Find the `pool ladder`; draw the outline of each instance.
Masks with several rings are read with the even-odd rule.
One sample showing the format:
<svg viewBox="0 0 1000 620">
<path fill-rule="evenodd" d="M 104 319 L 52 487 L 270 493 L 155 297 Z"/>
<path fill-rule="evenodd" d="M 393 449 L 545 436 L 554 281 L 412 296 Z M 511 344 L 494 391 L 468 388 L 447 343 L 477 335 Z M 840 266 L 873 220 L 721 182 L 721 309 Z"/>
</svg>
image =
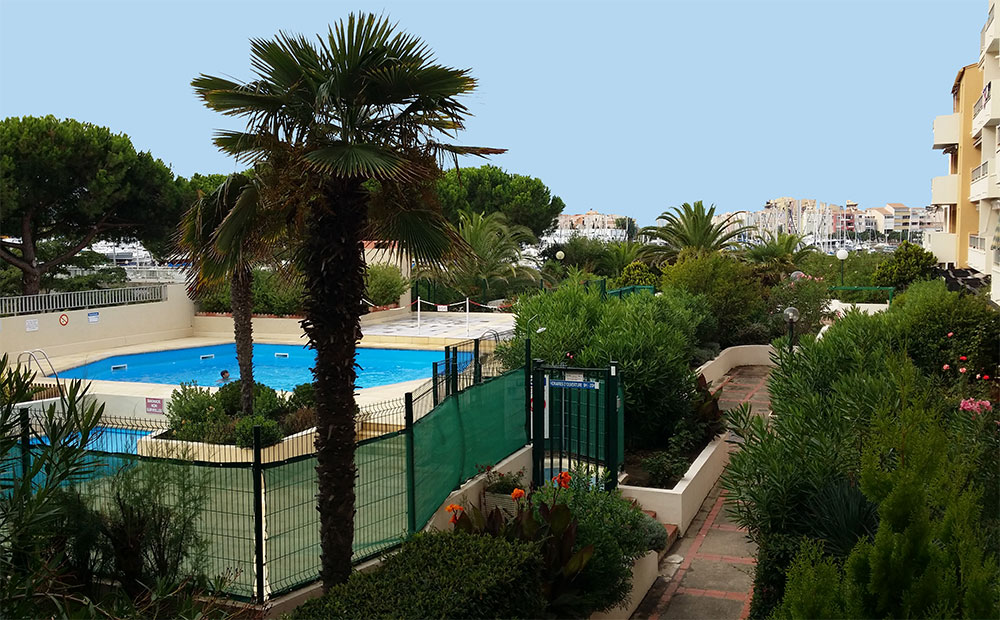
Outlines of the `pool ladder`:
<svg viewBox="0 0 1000 620">
<path fill-rule="evenodd" d="M 23 351 L 19 354 L 16 361 L 17 365 L 24 363 L 30 372 L 33 361 L 38 367 L 39 371 L 43 377 L 52 376 L 55 380 L 60 395 L 64 394 L 62 384 L 57 372 L 46 353 L 41 349 L 32 349 L 34 350 Z M 46 375 L 45 370 L 39 358 L 40 355 L 42 360 L 43 358 L 49 369 L 49 375 Z"/>
</svg>

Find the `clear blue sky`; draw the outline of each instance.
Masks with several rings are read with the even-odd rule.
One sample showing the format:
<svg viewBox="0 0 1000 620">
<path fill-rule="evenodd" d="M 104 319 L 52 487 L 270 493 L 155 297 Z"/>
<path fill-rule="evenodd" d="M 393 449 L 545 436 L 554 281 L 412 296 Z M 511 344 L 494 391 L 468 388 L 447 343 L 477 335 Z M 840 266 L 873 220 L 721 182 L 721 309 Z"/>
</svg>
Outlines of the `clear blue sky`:
<svg viewBox="0 0 1000 620">
<path fill-rule="evenodd" d="M 736 2 L 526 2 L 471 0 L 463 2 L 256 2 L 205 0 L 201 2 L 0 0 L 0 116 L 53 115 L 88 121 L 128 134 L 136 145 L 169 163 L 177 174 L 228 172 L 236 167 L 210 144 L 213 129 L 235 127 L 235 122 L 206 110 L 193 96 L 189 81 L 200 72 L 250 78 L 248 38 L 271 36 L 280 29 L 313 35 L 354 9 L 385 12 L 404 29 L 425 39 L 444 64 L 472 68 L 481 86 L 467 102 L 474 114 L 460 142 L 510 149 L 493 161 L 508 171 L 540 177 L 573 213 L 591 209 L 632 215 L 647 224 L 669 206 L 701 199 L 725 211 L 760 208 L 767 199 L 785 195 L 841 203 L 850 198 L 866 208 L 899 201 L 915 207 L 929 203 L 931 177 L 945 173 L 945 157 L 930 148 L 934 115 L 951 113 L 950 88 L 959 67 L 978 60 L 979 33 L 987 14 L 987 0 Z"/>
</svg>

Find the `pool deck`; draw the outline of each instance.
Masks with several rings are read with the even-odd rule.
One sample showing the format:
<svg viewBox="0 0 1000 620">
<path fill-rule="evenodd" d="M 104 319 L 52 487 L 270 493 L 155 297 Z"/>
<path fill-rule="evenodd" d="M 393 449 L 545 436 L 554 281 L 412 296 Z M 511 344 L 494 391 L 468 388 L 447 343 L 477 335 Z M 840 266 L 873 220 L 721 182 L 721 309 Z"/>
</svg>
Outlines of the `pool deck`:
<svg viewBox="0 0 1000 620">
<path fill-rule="evenodd" d="M 476 337 L 490 330 L 503 331 L 513 327 L 515 317 L 510 314 L 470 314 L 467 327 L 465 314 L 422 313 L 419 324 L 415 315 L 389 322 L 364 327 L 362 340 L 358 347 L 422 350 L 442 350 L 443 358 L 443 347 L 467 339 L 466 332 Z M 197 336 L 97 350 L 50 358 L 56 372 L 115 356 L 228 344 L 235 340 L 214 335 L 208 336 Z M 111 395 L 129 398 L 169 398 L 176 385 L 166 384 L 91 380 L 90 394 Z M 411 391 L 428 379 L 420 379 L 358 390 L 356 399 L 359 406 L 403 397 L 406 392 Z M 255 343 L 305 346 L 305 336 L 289 336 L 262 334 L 254 338 Z"/>
</svg>

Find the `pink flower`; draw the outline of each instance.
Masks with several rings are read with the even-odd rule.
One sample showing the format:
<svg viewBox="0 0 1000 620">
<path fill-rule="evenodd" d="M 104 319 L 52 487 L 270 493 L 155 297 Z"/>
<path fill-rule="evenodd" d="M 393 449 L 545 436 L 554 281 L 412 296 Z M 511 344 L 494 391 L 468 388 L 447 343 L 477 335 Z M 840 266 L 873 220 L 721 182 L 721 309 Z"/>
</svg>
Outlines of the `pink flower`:
<svg viewBox="0 0 1000 620">
<path fill-rule="evenodd" d="M 964 367 L 958 369 L 960 373 L 964 373 L 968 370 Z"/>
<path fill-rule="evenodd" d="M 990 380 L 990 376 L 988 375 L 983 375 L 983 380 Z"/>
<path fill-rule="evenodd" d="M 949 332 L 947 335 L 948 339 L 949 338 L 953 337 L 953 332 Z"/>
<path fill-rule="evenodd" d="M 967 361 L 967 357 L 963 355 L 959 357 L 960 362 L 961 361 Z"/>
<path fill-rule="evenodd" d="M 942 370 L 946 370 L 945 371 L 950 369 L 950 365 L 949 364 L 945 364 L 942 366 Z"/>
</svg>

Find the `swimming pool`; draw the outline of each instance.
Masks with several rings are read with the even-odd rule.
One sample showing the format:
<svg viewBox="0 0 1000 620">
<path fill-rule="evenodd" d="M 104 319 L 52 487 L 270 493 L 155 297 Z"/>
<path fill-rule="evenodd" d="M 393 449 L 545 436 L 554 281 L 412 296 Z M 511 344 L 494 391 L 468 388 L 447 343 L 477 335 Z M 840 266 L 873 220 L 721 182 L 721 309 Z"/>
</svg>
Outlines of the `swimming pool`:
<svg viewBox="0 0 1000 620">
<path fill-rule="evenodd" d="M 220 345 L 110 357 L 60 372 L 60 378 L 175 384 L 195 382 L 203 386 L 214 386 L 219 384 L 221 370 L 228 370 L 231 379 L 238 379 L 239 373 L 234 344 Z M 432 363 L 442 359 L 442 352 L 389 349 L 357 348 L 356 360 L 358 371 L 357 388 L 372 387 L 430 377 Z M 311 369 L 315 361 L 315 351 L 299 346 L 289 345 L 254 344 L 254 380 L 278 390 L 291 391 L 296 385 L 313 381 Z"/>
</svg>

